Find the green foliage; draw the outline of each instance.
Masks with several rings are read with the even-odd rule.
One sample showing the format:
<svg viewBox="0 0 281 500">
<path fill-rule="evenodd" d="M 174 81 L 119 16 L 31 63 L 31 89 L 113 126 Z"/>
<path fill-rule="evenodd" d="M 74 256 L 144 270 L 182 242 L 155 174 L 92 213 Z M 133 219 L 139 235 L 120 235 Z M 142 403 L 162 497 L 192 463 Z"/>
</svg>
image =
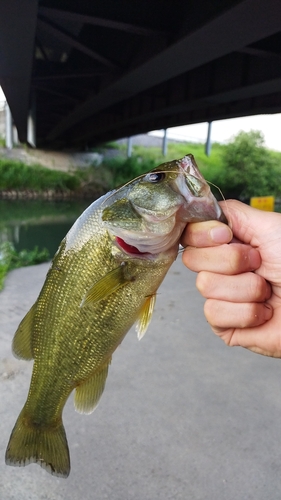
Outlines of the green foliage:
<svg viewBox="0 0 281 500">
<path fill-rule="evenodd" d="M 19 252 L 17 252 L 12 244 L 8 241 L 7 241 L 0 244 L 0 290 L 3 288 L 5 276 L 11 270 L 16 268 L 38 264 L 49 260 L 50 258 L 49 251 L 45 248 L 40 250 L 36 245 L 33 250 L 22 250 Z"/>
<path fill-rule="evenodd" d="M 280 181 L 281 171 L 281 154 L 265 148 L 262 133 L 255 131 L 248 132 L 241 132 L 231 141 L 226 145 L 215 143 L 212 146 L 211 154 L 208 158 L 205 153 L 205 145 L 201 143 L 168 143 L 168 151 L 165 159 L 161 154 L 160 148 L 153 147 L 149 148 L 138 146 L 133 146 L 133 152 L 136 156 L 131 158 L 130 161 L 137 160 L 143 167 L 143 172 L 161 163 L 180 158 L 189 153 L 193 154 L 200 169 L 206 180 L 218 187 L 226 198 L 232 197 L 244 200 L 248 199 L 252 196 L 263 196 L 270 195 L 281 196 L 281 185 Z M 125 159 L 121 157 L 118 160 L 118 171 L 122 172 Z M 136 169 L 130 170 L 130 164 L 128 164 L 127 180 L 135 175 Z M 214 194 L 220 199 L 219 191 L 212 187 Z"/>
<path fill-rule="evenodd" d="M 129 158 L 125 158 L 122 156 L 118 156 L 114 158 L 109 159 L 104 162 L 104 167 L 108 169 L 111 173 L 110 188 L 113 188 L 120 185 L 125 183 L 129 180 L 142 174 L 156 167 L 158 163 L 155 159 L 145 157 L 137 156 L 133 156 Z"/>
<path fill-rule="evenodd" d="M 80 186 L 80 177 L 76 174 L 69 174 L 64 172 L 53 170 L 37 165 L 32 166 L 16 161 L 2 158 L 0 161 L 0 190 L 33 190 L 37 191 L 50 190 L 59 190 L 61 191 L 68 190 L 72 191 L 76 189 Z"/>
<path fill-rule="evenodd" d="M 208 158 L 205 153 L 205 147 L 204 143 L 168 142 L 167 156 L 163 157 L 160 147 L 133 146 L 133 154 L 131 158 L 126 158 L 126 145 L 121 146 L 115 143 L 110 143 L 106 145 L 107 150 L 112 149 L 111 153 L 114 157 L 105 159 L 101 165 L 95 165 L 74 174 L 69 174 L 38 166 L 28 166 L 22 163 L 9 160 L 0 159 L 0 189 L 17 190 L 35 190 L 40 191 L 49 190 L 72 191 L 82 187 L 87 188 L 94 186 L 105 192 L 138 176 L 165 162 L 180 158 L 189 153 L 193 154 L 204 177 L 221 189 L 225 197 L 233 197 L 245 200 L 252 196 L 261 196 L 270 195 L 281 196 L 281 185 L 280 181 L 281 167 L 281 154 L 265 149 L 263 137 L 260 132 L 253 131 L 249 133 L 241 132 L 230 142 L 226 146 L 216 143 L 212 144 L 211 154 Z M 218 192 L 213 187 L 214 194 Z"/>
<path fill-rule="evenodd" d="M 4 283 L 5 278 L 7 273 L 8 273 L 8 266 L 0 261 L 0 292 L 3 289 Z"/>
<path fill-rule="evenodd" d="M 196 143 L 175 143 L 169 142 L 167 154 L 164 158 L 159 147 L 151 147 L 147 148 L 143 146 L 133 146 L 133 156 L 126 159 L 125 152 L 117 154 L 114 158 L 105 160 L 96 170 L 101 170 L 109 188 L 111 189 L 128 181 L 133 178 L 146 172 L 154 168 L 163 163 L 180 158 L 190 153 L 194 155 L 200 169 L 207 180 L 219 186 L 220 184 L 220 174 L 223 169 L 221 157 L 225 146 L 215 143 L 212 147 L 212 154 L 208 158 L 205 153 L 205 145 Z"/>
<path fill-rule="evenodd" d="M 281 192 L 281 182 L 280 184 L 281 168 L 280 155 L 274 153 L 265 148 L 264 143 L 264 139 L 261 133 L 257 131 L 252 131 L 248 133 L 240 132 L 225 148 L 222 157 L 223 169 L 219 176 L 220 184 L 225 196 L 237 198 L 244 200 L 254 196 L 262 196 L 271 195 L 280 196 Z"/>
<path fill-rule="evenodd" d="M 205 144 L 201 143 L 171 143 L 168 147 L 168 157 L 171 159 L 180 158 L 188 154 L 193 154 L 200 170 L 202 174 L 208 182 L 215 185 L 215 187 L 211 186 L 213 191 L 217 198 L 221 197 L 219 192 L 216 188 L 217 185 L 221 190 L 221 177 L 223 170 L 223 162 L 222 160 L 225 146 L 217 143 L 213 143 L 210 156 L 206 156 L 205 149 Z"/>
</svg>

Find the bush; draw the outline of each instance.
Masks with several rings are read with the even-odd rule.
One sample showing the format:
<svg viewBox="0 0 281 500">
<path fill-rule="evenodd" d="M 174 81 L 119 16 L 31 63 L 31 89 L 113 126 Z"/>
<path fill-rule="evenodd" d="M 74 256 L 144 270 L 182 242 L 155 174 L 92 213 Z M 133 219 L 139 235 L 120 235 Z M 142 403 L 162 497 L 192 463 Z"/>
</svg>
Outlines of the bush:
<svg viewBox="0 0 281 500">
<path fill-rule="evenodd" d="M 10 270 L 26 266 L 33 265 L 48 261 L 50 258 L 49 251 L 45 248 L 40 250 L 36 245 L 33 250 L 22 250 L 19 252 L 16 251 L 14 247 L 10 242 L 7 241 L 0 244 L 0 290 L 3 288 L 5 276 Z"/>
<path fill-rule="evenodd" d="M 257 131 L 252 131 L 248 133 L 241 132 L 225 147 L 222 158 L 222 162 L 224 167 L 220 174 L 219 184 L 226 197 L 231 197 L 246 200 L 253 196 L 280 195 L 281 193 L 280 177 L 281 173 L 280 159 L 265 148 L 263 135 Z"/>
</svg>

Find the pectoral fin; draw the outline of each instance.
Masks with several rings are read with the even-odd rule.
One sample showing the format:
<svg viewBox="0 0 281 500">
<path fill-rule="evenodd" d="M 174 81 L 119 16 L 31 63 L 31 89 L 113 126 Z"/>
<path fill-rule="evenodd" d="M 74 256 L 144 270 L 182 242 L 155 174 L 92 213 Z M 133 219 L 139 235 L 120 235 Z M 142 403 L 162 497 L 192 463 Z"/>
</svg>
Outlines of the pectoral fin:
<svg viewBox="0 0 281 500">
<path fill-rule="evenodd" d="M 129 279 L 124 277 L 124 271 L 125 265 L 121 265 L 108 273 L 91 287 L 87 292 L 81 303 L 80 308 L 90 303 L 95 303 L 107 297 L 111 294 L 116 291 L 130 281 Z"/>
<path fill-rule="evenodd" d="M 141 310 L 138 321 L 136 327 L 136 329 L 138 336 L 139 341 L 143 337 L 146 332 L 152 317 L 153 312 L 156 300 L 156 295 L 154 294 L 152 295 L 147 297 L 145 302 Z"/>
<path fill-rule="evenodd" d="M 12 344 L 12 348 L 14 355 L 18 358 L 22 359 L 29 360 L 33 359 L 32 346 L 32 341 L 31 337 L 32 333 L 32 327 L 34 315 L 36 308 L 37 304 L 36 302 L 25 316 L 21 322 L 14 336 Z"/>
<path fill-rule="evenodd" d="M 90 414 L 94 411 L 104 390 L 106 380 L 108 373 L 108 368 L 111 361 L 111 357 L 107 364 L 91 377 L 76 388 L 75 392 L 74 401 L 75 409 L 80 413 Z"/>
</svg>

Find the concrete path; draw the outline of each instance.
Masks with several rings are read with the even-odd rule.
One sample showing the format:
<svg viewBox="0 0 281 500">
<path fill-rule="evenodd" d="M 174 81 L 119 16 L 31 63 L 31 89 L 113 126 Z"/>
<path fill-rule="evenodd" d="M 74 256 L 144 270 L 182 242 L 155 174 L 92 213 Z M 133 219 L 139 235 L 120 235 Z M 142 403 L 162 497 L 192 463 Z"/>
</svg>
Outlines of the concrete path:
<svg viewBox="0 0 281 500">
<path fill-rule="evenodd" d="M 144 339 L 138 343 L 134 330 L 130 331 L 125 340 L 114 355 L 105 392 L 97 410 L 90 416 L 76 414 L 70 397 L 64 412 L 64 420 L 70 448 L 72 467 L 70 477 L 66 480 L 51 476 L 35 464 L 22 469 L 4 465 L 4 453 L 11 430 L 25 400 L 29 384 L 32 363 L 16 360 L 10 352 L 10 344 L 17 325 L 36 297 L 42 285 L 47 268 L 46 264 L 17 270 L 9 273 L 4 291 L 0 293 L 0 500 L 9 500 L 247 500 L 281 500 L 281 360 L 275 360 L 256 355 L 239 348 L 229 348 L 213 335 L 203 316 L 203 300 L 195 289 L 195 275 L 186 270 L 179 259 L 172 268 L 159 292 L 154 318 Z"/>
</svg>

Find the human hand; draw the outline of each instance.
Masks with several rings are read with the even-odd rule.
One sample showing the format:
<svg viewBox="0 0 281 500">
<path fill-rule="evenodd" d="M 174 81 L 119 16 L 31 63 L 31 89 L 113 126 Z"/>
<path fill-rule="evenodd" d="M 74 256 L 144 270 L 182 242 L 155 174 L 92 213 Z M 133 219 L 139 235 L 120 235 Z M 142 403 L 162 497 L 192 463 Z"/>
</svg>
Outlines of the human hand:
<svg viewBox="0 0 281 500">
<path fill-rule="evenodd" d="M 232 230 L 227 226 L 217 221 L 212 221 L 189 224 L 184 232 L 181 243 L 185 248 L 182 259 L 185 265 L 193 271 L 198 272 L 196 286 L 206 299 L 204 313 L 214 332 L 224 340 L 227 345 L 234 346 L 241 346 L 261 354 L 274 357 L 281 357 L 281 214 L 264 212 L 252 208 L 238 201 L 230 200 L 221 204 L 225 214 L 230 222 Z"/>
</svg>

